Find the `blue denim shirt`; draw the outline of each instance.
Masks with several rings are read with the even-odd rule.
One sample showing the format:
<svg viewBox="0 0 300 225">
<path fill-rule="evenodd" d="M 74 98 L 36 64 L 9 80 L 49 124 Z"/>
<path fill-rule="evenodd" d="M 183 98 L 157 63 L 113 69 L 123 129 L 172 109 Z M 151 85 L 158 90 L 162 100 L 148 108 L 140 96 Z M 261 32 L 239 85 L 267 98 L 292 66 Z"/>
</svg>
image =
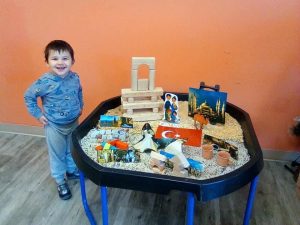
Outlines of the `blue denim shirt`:
<svg viewBox="0 0 300 225">
<path fill-rule="evenodd" d="M 50 73 L 45 73 L 26 90 L 24 97 L 26 105 L 28 110 L 31 115 L 38 119 L 43 115 L 50 121 L 57 124 L 68 124 L 74 121 L 78 118 L 83 107 L 82 87 L 81 86 L 79 76 L 75 73 L 70 71 L 64 78 Z M 41 98 L 43 107 L 43 111 L 37 104 L 37 100 L 39 97 Z"/>
</svg>

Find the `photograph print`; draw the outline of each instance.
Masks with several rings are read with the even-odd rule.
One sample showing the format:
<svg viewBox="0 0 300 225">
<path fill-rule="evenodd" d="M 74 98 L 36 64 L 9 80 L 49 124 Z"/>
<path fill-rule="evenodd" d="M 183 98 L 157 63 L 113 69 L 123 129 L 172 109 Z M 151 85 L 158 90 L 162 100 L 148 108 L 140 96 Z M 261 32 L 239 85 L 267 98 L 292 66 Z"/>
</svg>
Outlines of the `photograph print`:
<svg viewBox="0 0 300 225">
<path fill-rule="evenodd" d="M 220 123 L 224 124 L 225 122 L 225 115 L 227 99 L 227 93 L 223 92 L 215 91 L 210 91 L 202 89 L 190 88 L 189 88 L 188 111 L 188 115 L 192 117 L 196 114 L 200 114 L 204 116 L 209 119 L 210 124 Z"/>
</svg>

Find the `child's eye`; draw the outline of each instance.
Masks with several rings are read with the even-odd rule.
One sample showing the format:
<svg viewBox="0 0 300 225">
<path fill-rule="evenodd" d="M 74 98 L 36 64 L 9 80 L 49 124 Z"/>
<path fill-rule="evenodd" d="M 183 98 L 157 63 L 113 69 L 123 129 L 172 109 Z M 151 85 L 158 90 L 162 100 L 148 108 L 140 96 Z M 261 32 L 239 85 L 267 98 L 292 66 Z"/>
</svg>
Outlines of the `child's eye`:
<svg viewBox="0 0 300 225">
<path fill-rule="evenodd" d="M 69 58 L 65 57 L 64 56 L 63 60 L 69 60 Z"/>
</svg>

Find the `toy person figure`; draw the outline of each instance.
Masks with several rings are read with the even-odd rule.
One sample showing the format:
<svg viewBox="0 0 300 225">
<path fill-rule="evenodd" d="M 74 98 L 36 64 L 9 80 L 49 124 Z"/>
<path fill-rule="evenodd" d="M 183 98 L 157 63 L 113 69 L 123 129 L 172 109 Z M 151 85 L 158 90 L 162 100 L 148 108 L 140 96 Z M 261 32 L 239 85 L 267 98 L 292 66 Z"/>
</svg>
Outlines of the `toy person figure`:
<svg viewBox="0 0 300 225">
<path fill-rule="evenodd" d="M 176 103 L 177 99 L 176 100 L 176 96 L 174 96 L 172 97 L 172 101 L 171 108 L 172 112 L 175 111 L 177 111 L 178 107 Z"/>
<path fill-rule="evenodd" d="M 149 123 L 145 123 L 142 128 L 142 131 L 144 135 L 145 131 L 152 135 L 153 137 L 155 133 L 154 132 L 150 124 Z"/>
<path fill-rule="evenodd" d="M 50 166 L 51 174 L 56 182 L 59 197 L 64 200 L 70 199 L 72 195 L 66 179 L 79 179 L 79 173 L 71 155 L 72 142 L 71 139 L 71 134 L 78 124 L 78 119 L 81 114 L 83 107 L 83 100 L 81 83 L 78 75 L 70 70 L 75 61 L 74 58 L 74 52 L 71 46 L 66 42 L 62 40 L 54 40 L 47 45 L 44 52 L 46 62 L 50 71 L 45 73 L 26 90 L 24 97 L 27 108 L 30 114 L 37 119 L 44 125 L 46 140 L 48 148 Z M 42 101 L 42 108 L 38 107 L 37 100 L 39 97 Z"/>
<path fill-rule="evenodd" d="M 171 122 L 176 123 L 178 122 L 177 113 L 176 111 L 172 111 L 171 118 Z"/>
<path fill-rule="evenodd" d="M 165 95 L 165 99 L 164 108 L 165 115 L 164 119 L 168 121 L 172 120 L 171 119 L 170 116 L 170 112 L 168 111 L 171 111 L 171 94 L 168 93 Z"/>
<path fill-rule="evenodd" d="M 171 119 L 172 113 L 171 109 L 167 109 L 165 112 L 165 120 L 168 120 L 166 121 L 171 122 Z"/>
</svg>

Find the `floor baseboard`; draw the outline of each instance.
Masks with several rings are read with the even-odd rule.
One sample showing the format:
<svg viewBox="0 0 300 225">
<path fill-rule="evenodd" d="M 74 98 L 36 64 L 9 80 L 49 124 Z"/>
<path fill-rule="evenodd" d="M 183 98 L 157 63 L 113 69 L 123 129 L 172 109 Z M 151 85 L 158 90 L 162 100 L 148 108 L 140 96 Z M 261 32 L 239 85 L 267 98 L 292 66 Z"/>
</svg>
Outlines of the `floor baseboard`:
<svg viewBox="0 0 300 225">
<path fill-rule="evenodd" d="M 294 151 L 287 151 L 279 150 L 267 149 L 263 149 L 263 157 L 265 160 L 269 160 L 286 161 L 292 161 L 296 159 L 296 158 L 300 156 L 300 152 Z"/>
<path fill-rule="evenodd" d="M 36 136 L 41 137 L 45 137 L 44 131 L 43 127 L 31 126 L 24 125 L 20 125 L 6 124 L 0 123 L 0 132 L 7 133 L 18 134 Z"/>
</svg>

